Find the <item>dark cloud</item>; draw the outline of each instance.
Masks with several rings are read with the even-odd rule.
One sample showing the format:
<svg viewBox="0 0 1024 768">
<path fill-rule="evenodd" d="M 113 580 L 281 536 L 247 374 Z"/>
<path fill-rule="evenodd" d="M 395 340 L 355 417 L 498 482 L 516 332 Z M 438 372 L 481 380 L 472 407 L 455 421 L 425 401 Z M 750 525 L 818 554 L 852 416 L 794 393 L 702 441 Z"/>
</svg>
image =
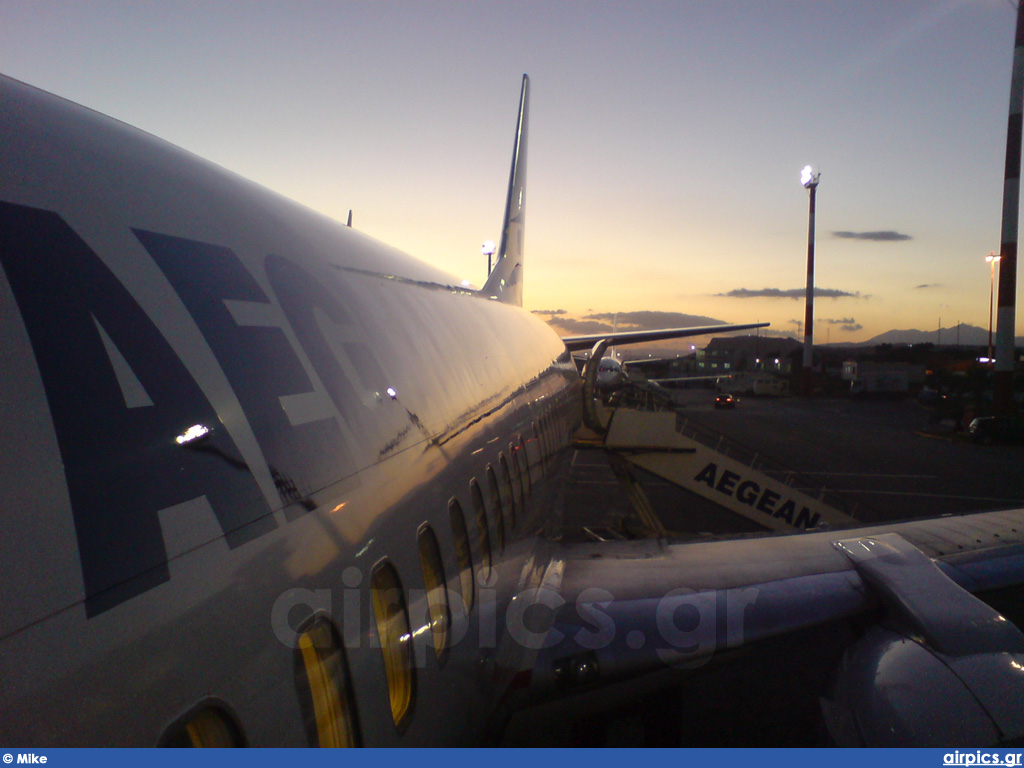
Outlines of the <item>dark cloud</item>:
<svg viewBox="0 0 1024 768">
<path fill-rule="evenodd" d="M 741 288 L 739 289 L 734 289 L 726 293 L 716 295 L 735 298 L 790 298 L 794 299 L 801 298 L 805 295 L 805 289 L 790 289 L 786 290 L 774 288 L 752 289 Z"/>
<path fill-rule="evenodd" d="M 836 289 L 815 288 L 814 295 L 820 298 L 843 298 L 847 297 L 854 298 L 867 298 L 867 296 L 862 296 L 861 292 L 849 292 Z"/>
<path fill-rule="evenodd" d="M 806 292 L 805 288 L 786 289 L 766 288 L 756 290 L 741 288 L 732 290 L 726 293 L 715 295 L 734 298 L 778 298 L 801 299 L 805 297 Z M 815 287 L 814 296 L 818 298 L 840 298 L 847 297 L 860 298 L 861 294 L 857 292 L 853 293 L 836 289 L 830 289 Z"/>
<path fill-rule="evenodd" d="M 565 317 L 552 317 L 547 320 L 549 325 L 562 335 L 588 335 L 609 332 L 613 330 L 611 325 L 591 320 L 581 320 Z"/>
<path fill-rule="evenodd" d="M 894 231 L 873 231 L 865 232 L 836 231 L 831 234 L 834 238 L 863 240 L 881 242 L 903 241 L 912 239 L 912 236 Z"/>
<path fill-rule="evenodd" d="M 828 318 L 817 318 L 817 322 L 832 326 L 839 326 L 840 330 L 848 332 L 855 332 L 863 329 L 862 325 L 856 322 L 854 318 L 842 318 L 838 319 Z M 789 321 L 789 323 L 796 326 L 802 331 L 803 321 L 794 319 Z"/>
<path fill-rule="evenodd" d="M 563 310 L 552 311 L 534 310 L 535 314 L 544 315 L 547 323 L 561 335 L 591 335 L 616 331 L 652 330 L 668 328 L 726 324 L 727 321 L 715 318 L 676 312 L 651 311 L 609 312 L 588 314 L 581 319 L 569 317 L 567 312 Z"/>
<path fill-rule="evenodd" d="M 554 316 L 558 316 L 567 314 L 565 309 L 558 309 L 556 310 L 534 310 L 530 311 L 534 314 Z"/>
<path fill-rule="evenodd" d="M 631 311 L 615 313 L 600 313 L 587 315 L 584 320 L 604 321 L 613 326 L 617 325 L 619 330 L 642 330 L 724 324 L 726 321 L 705 316 L 698 316 L 675 312 L 653 311 Z"/>
</svg>

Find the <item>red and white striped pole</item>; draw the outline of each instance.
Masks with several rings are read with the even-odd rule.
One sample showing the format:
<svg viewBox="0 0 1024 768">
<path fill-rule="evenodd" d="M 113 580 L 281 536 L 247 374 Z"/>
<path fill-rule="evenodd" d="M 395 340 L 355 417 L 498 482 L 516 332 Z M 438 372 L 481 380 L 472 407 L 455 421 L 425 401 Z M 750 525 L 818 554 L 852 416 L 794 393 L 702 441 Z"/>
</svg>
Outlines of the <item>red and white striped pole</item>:
<svg viewBox="0 0 1024 768">
<path fill-rule="evenodd" d="M 1009 107 L 1004 184 L 997 318 L 994 384 L 994 409 L 997 414 L 1011 414 L 1014 408 L 1013 383 L 1015 360 L 1016 289 L 1022 129 L 1022 107 L 1024 103 L 1024 1 L 1018 5 Z"/>
</svg>

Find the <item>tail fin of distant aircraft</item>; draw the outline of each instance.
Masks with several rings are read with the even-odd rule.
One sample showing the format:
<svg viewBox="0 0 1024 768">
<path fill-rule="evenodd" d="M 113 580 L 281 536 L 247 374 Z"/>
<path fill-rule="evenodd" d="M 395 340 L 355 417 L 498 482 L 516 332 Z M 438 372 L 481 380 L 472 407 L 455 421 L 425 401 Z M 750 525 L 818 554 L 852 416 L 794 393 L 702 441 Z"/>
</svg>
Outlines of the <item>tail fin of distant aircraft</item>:
<svg viewBox="0 0 1024 768">
<path fill-rule="evenodd" d="M 524 257 L 525 203 L 528 120 L 529 102 L 529 76 L 523 74 L 522 86 L 503 226 L 497 261 L 481 292 L 506 303 L 522 306 L 522 288 Z"/>
</svg>

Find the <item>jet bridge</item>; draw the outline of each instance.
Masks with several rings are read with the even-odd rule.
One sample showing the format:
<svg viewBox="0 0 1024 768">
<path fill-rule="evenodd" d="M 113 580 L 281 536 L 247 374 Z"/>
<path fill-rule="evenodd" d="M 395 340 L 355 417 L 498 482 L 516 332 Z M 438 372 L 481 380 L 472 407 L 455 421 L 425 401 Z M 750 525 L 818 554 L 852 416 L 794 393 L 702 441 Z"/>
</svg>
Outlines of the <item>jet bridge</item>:
<svg viewBox="0 0 1024 768">
<path fill-rule="evenodd" d="M 686 419 L 674 411 L 644 411 L 625 408 L 603 409 L 608 417 L 606 433 L 591 444 L 607 450 L 617 475 L 626 482 L 631 500 L 645 524 L 662 536 L 666 533 L 653 511 L 636 497 L 643 491 L 630 483 L 628 465 L 636 466 L 677 486 L 698 495 L 731 512 L 742 516 L 772 531 L 802 531 L 846 528 L 862 524 L 853 517 L 827 503 L 823 497 L 815 497 L 793 487 L 785 478 L 774 477 L 718 448 L 713 448 L 685 434 Z"/>
<path fill-rule="evenodd" d="M 639 468 L 703 498 L 723 509 L 748 519 L 770 531 L 791 532 L 848 528 L 864 523 L 833 504 L 824 491 L 816 496 L 792 486 L 792 475 L 769 474 L 755 461 L 746 461 L 731 455 L 721 439 L 715 442 L 691 427 L 684 416 L 668 406 L 667 400 L 656 389 L 634 382 L 627 385 L 631 396 L 627 399 L 637 404 L 646 403 L 646 409 L 607 406 L 597 399 L 594 385 L 597 367 L 604 350 L 598 345 L 584 371 L 584 420 L 586 432 L 576 444 L 607 451 L 613 471 L 625 487 L 633 507 L 648 530 L 661 538 L 670 535 L 647 499 L 631 467 Z"/>
</svg>

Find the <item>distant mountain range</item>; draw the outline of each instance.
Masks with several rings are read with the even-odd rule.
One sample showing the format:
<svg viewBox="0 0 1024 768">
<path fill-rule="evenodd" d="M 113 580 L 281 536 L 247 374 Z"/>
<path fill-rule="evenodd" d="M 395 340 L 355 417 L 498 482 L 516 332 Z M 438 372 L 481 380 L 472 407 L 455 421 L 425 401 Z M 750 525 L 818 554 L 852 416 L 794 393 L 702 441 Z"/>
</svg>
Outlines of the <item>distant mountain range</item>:
<svg viewBox="0 0 1024 768">
<path fill-rule="evenodd" d="M 988 329 L 966 324 L 955 326 L 927 331 L 914 329 L 898 330 L 891 330 L 878 335 L 866 341 L 843 346 L 872 346 L 882 344 L 914 344 L 929 343 L 945 345 L 980 346 L 988 345 Z M 1017 346 L 1024 345 L 1024 337 L 1016 337 L 1015 342 Z M 993 332 L 993 344 L 995 338 Z"/>
</svg>

